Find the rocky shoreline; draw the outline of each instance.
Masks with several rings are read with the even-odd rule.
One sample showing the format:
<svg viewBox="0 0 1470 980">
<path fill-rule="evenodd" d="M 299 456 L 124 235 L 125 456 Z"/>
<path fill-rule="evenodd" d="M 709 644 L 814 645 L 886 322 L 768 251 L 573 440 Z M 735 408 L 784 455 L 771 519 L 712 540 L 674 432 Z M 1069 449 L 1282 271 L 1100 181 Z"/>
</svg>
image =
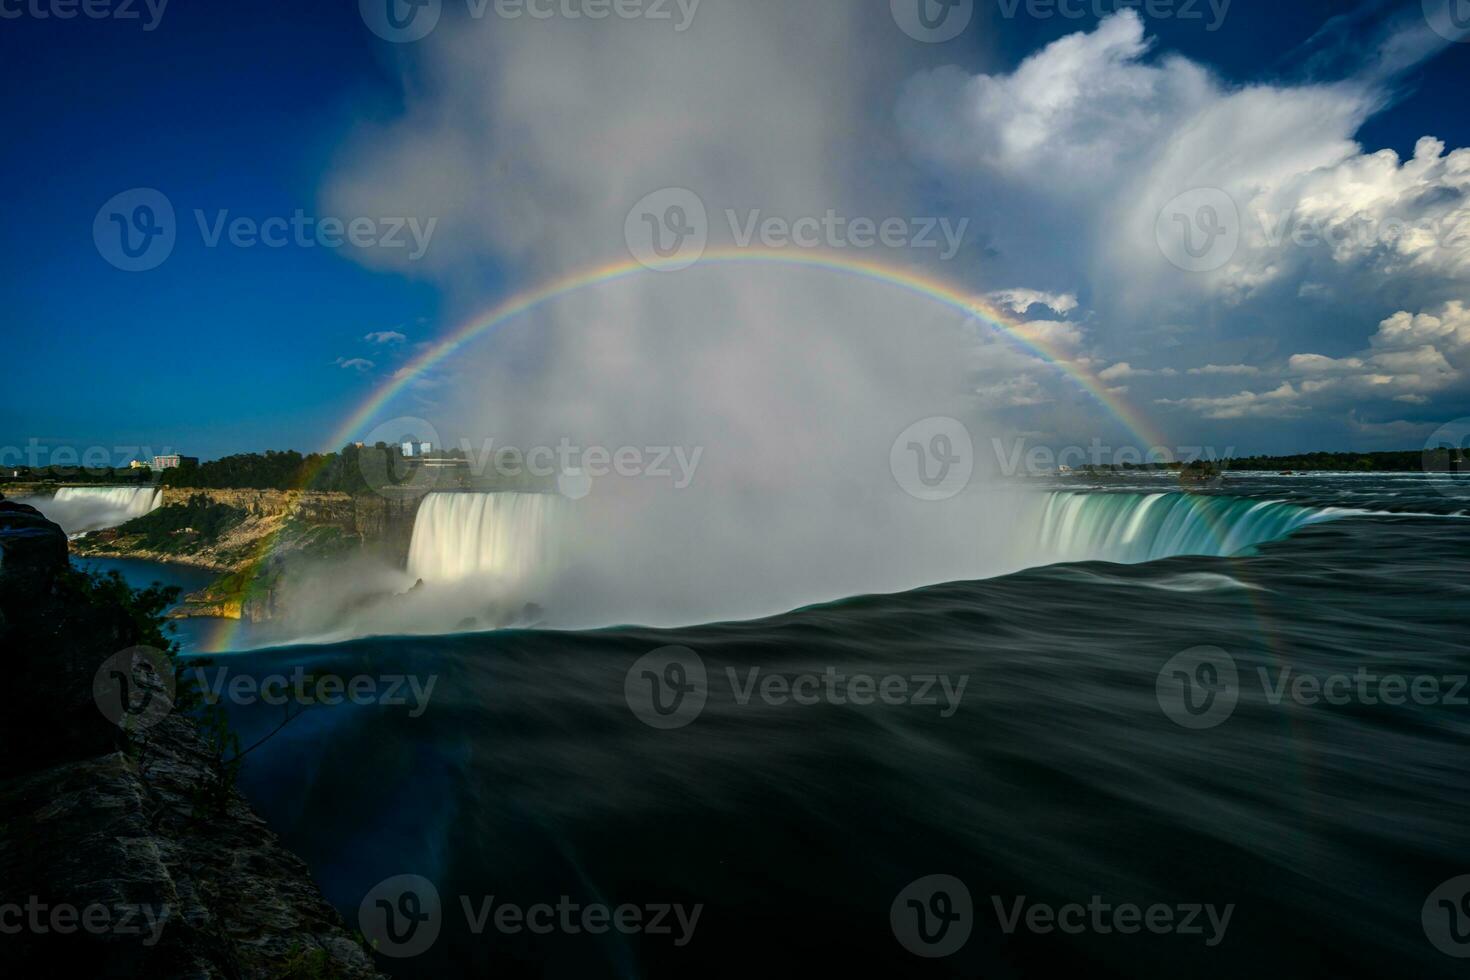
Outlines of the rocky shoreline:
<svg viewBox="0 0 1470 980">
<path fill-rule="evenodd" d="M 61 975 L 179 978 L 379 977 L 371 957 L 320 893 L 304 864 L 284 847 L 234 787 L 221 780 L 217 757 L 194 722 L 177 710 L 148 727 L 123 729 L 106 718 L 93 687 L 118 652 L 160 641 L 154 604 L 121 596 L 117 584 L 99 583 L 69 568 L 67 541 L 60 528 L 26 505 L 0 500 L 0 645 L 11 657 L 11 679 L 25 695 L 0 720 L 7 752 L 0 756 L 0 908 L 23 927 L 5 938 L 5 963 L 21 977 L 61 971 Z M 199 800 L 213 801 L 202 813 Z"/>
</svg>

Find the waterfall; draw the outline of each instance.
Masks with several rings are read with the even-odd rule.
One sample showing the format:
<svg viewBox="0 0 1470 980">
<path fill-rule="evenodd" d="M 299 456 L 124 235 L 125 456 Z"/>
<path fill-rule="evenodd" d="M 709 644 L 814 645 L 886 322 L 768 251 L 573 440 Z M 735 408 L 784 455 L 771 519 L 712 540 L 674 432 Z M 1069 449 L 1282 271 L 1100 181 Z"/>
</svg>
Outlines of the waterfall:
<svg viewBox="0 0 1470 980">
<path fill-rule="evenodd" d="M 1049 494 L 1043 505 L 1035 540 L 1044 559 L 1050 561 L 1104 560 L 1121 563 L 1135 563 L 1178 555 L 1226 556 L 1286 536 L 1304 526 L 1351 513 L 1333 508 L 1309 508 L 1277 501 L 1182 493 L 1084 493 L 1060 491 Z"/>
<path fill-rule="evenodd" d="M 408 573 L 427 582 L 445 582 L 479 577 L 493 579 L 503 585 L 521 585 L 539 578 L 552 569 L 558 556 L 559 516 L 565 500 L 552 494 L 435 492 L 426 495 L 417 512 L 409 550 Z"/>
<path fill-rule="evenodd" d="M 29 500 L 46 516 L 59 524 L 70 535 L 117 526 L 135 518 L 145 515 L 162 505 L 162 489 L 151 486 L 129 486 L 125 487 L 63 487 L 58 489 L 53 497 Z"/>
</svg>

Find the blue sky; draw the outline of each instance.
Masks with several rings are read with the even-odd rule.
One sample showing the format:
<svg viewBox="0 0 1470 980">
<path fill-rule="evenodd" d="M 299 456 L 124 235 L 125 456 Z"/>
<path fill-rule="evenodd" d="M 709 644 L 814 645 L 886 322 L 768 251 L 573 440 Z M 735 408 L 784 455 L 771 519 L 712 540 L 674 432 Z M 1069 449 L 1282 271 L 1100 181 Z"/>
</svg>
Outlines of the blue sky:
<svg viewBox="0 0 1470 980">
<path fill-rule="evenodd" d="M 498 192 L 516 189 L 515 127 L 442 120 L 478 84 L 455 58 L 452 31 L 529 30 L 529 25 L 464 24 L 453 14 L 421 45 L 389 45 L 368 30 L 355 4 L 264 4 L 249 9 L 173 0 L 151 31 L 136 21 L 19 17 L 0 19 L 0 74 L 10 95 L 0 108 L 7 220 L 0 222 L 0 297 L 9 367 L 0 397 L 0 443 L 171 448 L 207 457 L 266 448 L 313 448 L 404 359 L 467 312 L 556 269 L 504 235 L 478 240 L 453 218 L 475 211 L 483 186 L 424 205 L 394 192 L 405 149 L 467 137 L 510 169 Z M 954 107 L 961 89 L 984 101 L 996 130 L 974 134 L 986 149 L 1005 143 L 1009 126 L 1029 126 L 1019 68 L 1031 57 L 1061 62 L 1069 35 L 1097 38 L 1121 29 L 1119 15 L 1068 17 L 1005 16 L 1002 0 L 978 0 L 973 26 L 949 44 L 916 45 L 887 23 L 864 30 L 877 71 L 868 113 L 891 144 L 863 176 L 869 185 L 905 185 L 912 201 L 971 217 L 984 240 L 945 274 L 987 290 L 1024 288 L 1076 297 L 1075 310 L 1026 312 L 1049 329 L 1086 334 L 1077 353 L 1176 432 L 1256 450 L 1416 447 L 1434 423 L 1470 413 L 1459 353 L 1440 343 L 1445 365 L 1430 381 L 1410 367 L 1377 324 L 1402 311 L 1411 321 L 1393 337 L 1447 336 L 1446 304 L 1466 294 L 1463 265 L 1414 276 L 1319 260 L 1262 285 L 1279 265 L 1264 257 L 1236 280 L 1188 290 L 1138 275 L 1147 308 L 1185 310 L 1167 324 L 1143 323 L 1136 300 L 1108 290 L 1135 270 L 1107 266 L 1094 222 L 1087 247 L 1059 238 L 1045 216 L 1072 208 L 1066 183 L 1086 184 L 1088 171 L 1047 170 L 1025 156 L 952 145 L 973 113 Z M 1193 113 L 1246 86 L 1298 87 L 1350 79 L 1382 101 L 1347 133 L 1368 154 L 1386 148 L 1409 160 L 1422 136 L 1443 140 L 1446 153 L 1470 144 L 1470 114 L 1464 111 L 1470 44 L 1444 43 L 1364 82 L 1381 44 L 1415 26 L 1421 4 L 1233 1 L 1218 31 L 1169 17 L 1141 17 L 1145 54 L 1100 54 L 1088 72 L 1187 62 L 1211 73 L 1219 91 L 1188 103 Z M 206 247 L 193 212 L 254 219 L 327 214 L 382 187 L 384 206 L 444 219 L 433 262 L 420 267 L 336 247 Z M 163 264 L 141 273 L 114 268 L 94 245 L 93 222 L 105 201 L 134 187 L 159 189 L 177 211 L 177 241 Z M 1068 436 L 1066 413 L 1047 409 L 1046 382 L 1018 386 L 1029 366 L 1006 361 L 978 385 L 1010 399 L 996 409 L 1016 424 Z M 1123 185 L 1136 161 L 1124 150 L 1098 159 L 1100 193 Z M 1122 125 L 1186 109 L 1130 105 Z M 1139 126 L 1138 138 L 1162 144 L 1173 135 Z M 1380 400 L 1368 386 L 1385 376 L 1394 396 Z M 1083 98 L 1069 110 L 1086 120 L 1097 110 Z M 848 98 L 836 77 L 817 95 Z M 1075 131 L 1047 134 L 1063 152 Z M 1189 374 L 1209 366 L 1240 368 L 1238 373 Z M 1050 186 L 1026 182 L 1044 171 Z"/>
</svg>

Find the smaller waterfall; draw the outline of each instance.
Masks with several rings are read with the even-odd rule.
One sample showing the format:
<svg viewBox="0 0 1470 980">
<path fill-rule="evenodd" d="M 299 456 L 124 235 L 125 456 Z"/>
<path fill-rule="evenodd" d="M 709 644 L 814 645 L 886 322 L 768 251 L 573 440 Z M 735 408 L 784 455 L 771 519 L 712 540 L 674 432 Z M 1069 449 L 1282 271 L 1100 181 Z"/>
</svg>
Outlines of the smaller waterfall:
<svg viewBox="0 0 1470 980">
<path fill-rule="evenodd" d="M 1276 501 L 1182 493 L 1081 493 L 1061 491 L 1050 494 L 1044 505 L 1036 538 L 1043 555 L 1054 561 L 1104 560 L 1120 563 L 1135 563 L 1179 555 L 1228 556 L 1264 542 L 1283 538 L 1301 527 L 1348 513 L 1342 511 L 1304 507 Z"/>
<path fill-rule="evenodd" d="M 447 492 L 427 494 L 417 512 L 409 550 L 408 572 L 426 582 L 445 582 L 479 577 L 494 579 L 507 586 L 523 585 L 543 576 L 554 567 L 559 552 L 560 516 L 564 500 L 557 495 L 529 493 L 479 493 Z"/>
<path fill-rule="evenodd" d="M 50 519 L 58 523 L 70 535 L 117 526 L 147 514 L 162 505 L 162 489 L 151 486 L 138 487 L 61 487 L 52 498 L 40 498 L 29 501 Z"/>
</svg>

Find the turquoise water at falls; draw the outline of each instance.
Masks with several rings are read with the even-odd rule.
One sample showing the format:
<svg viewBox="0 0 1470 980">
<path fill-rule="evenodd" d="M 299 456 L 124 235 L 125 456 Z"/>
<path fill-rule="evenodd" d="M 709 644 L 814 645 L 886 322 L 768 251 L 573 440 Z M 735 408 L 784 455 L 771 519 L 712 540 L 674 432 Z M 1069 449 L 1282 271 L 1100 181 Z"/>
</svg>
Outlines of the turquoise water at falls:
<svg viewBox="0 0 1470 980">
<path fill-rule="evenodd" d="M 1048 494 L 1035 533 L 1040 555 L 1045 561 L 1103 560 L 1121 563 L 1135 563 L 1182 555 L 1229 556 L 1269 541 L 1280 539 L 1307 525 L 1355 513 L 1344 509 L 1305 507 L 1278 501 L 1174 492 L 1146 493 L 1088 493 L 1060 491 Z"/>
</svg>

